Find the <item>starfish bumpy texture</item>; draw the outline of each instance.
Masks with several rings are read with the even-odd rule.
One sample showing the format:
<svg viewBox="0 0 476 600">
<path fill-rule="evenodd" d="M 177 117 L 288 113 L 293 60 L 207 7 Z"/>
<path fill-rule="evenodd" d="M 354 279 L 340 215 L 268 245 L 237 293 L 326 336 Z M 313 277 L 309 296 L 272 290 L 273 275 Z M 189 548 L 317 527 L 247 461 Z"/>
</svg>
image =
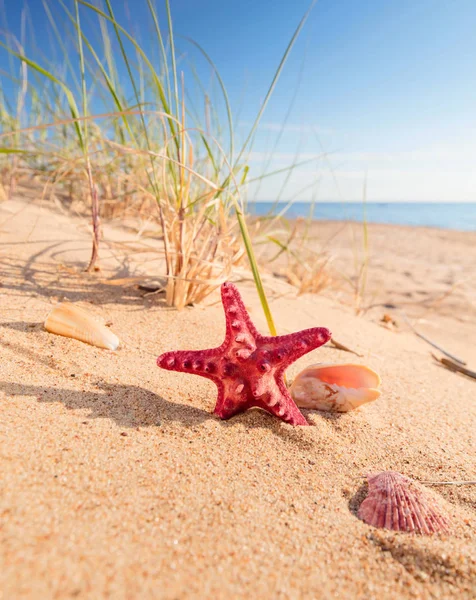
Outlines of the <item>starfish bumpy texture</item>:
<svg viewBox="0 0 476 600">
<path fill-rule="evenodd" d="M 252 322 L 236 287 L 230 283 L 224 283 L 221 288 L 222 301 L 226 318 L 226 335 L 223 344 L 217 348 L 197 351 L 168 351 L 157 358 L 159 368 L 203 376 L 213 381 L 218 387 L 218 396 L 214 413 L 222 419 L 227 419 L 252 407 L 259 407 L 293 425 L 309 425 L 289 394 L 284 381 L 284 372 L 286 368 L 303 355 L 324 344 L 332 337 L 328 329 L 318 327 L 283 336 L 270 337 L 259 334 Z"/>
</svg>

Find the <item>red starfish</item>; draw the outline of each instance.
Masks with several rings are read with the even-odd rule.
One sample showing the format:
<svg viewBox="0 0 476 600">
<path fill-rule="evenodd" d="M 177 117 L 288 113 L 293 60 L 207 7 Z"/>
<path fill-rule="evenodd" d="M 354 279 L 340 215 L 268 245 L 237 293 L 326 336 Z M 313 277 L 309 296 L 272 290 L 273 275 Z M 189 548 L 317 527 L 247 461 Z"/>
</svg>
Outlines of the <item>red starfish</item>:
<svg viewBox="0 0 476 600">
<path fill-rule="evenodd" d="M 314 328 L 283 336 L 269 337 L 260 335 L 252 322 L 236 287 L 230 283 L 224 283 L 221 288 L 222 301 L 226 317 L 226 335 L 223 344 L 217 348 L 197 351 L 177 351 L 167 352 L 158 357 L 157 364 L 161 368 L 203 376 L 213 381 L 218 387 L 218 396 L 214 413 L 224 420 L 253 407 L 259 407 L 293 425 L 309 425 L 288 392 L 283 377 L 285 369 L 303 355 L 324 344 L 331 338 L 331 333 L 325 328 Z"/>
</svg>

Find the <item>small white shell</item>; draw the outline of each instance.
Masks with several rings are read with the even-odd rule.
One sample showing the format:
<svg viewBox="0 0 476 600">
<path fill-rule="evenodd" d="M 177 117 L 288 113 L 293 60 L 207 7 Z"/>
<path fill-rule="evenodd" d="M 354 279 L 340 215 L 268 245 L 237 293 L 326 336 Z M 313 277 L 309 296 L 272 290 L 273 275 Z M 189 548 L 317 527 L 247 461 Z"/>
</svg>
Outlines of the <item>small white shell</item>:
<svg viewBox="0 0 476 600">
<path fill-rule="evenodd" d="M 363 365 L 355 364 L 316 364 L 308 367 L 298 374 L 291 385 L 290 392 L 298 407 L 304 408 L 338 412 L 346 412 L 354 409 L 366 403 L 376 400 L 380 395 L 380 391 L 377 389 L 381 382 L 379 375 L 371 369 Z"/>
<path fill-rule="evenodd" d="M 366 523 L 375 527 L 389 529 L 398 531 L 415 532 L 427 535 L 449 531 L 449 521 L 434 497 L 420 484 L 398 472 L 386 471 L 367 476 L 369 489 L 368 497 L 361 503 L 358 512 L 358 517 Z"/>
<path fill-rule="evenodd" d="M 117 336 L 104 325 L 98 322 L 94 316 L 84 309 L 71 303 L 65 303 L 60 304 L 51 310 L 44 324 L 46 330 L 52 333 L 76 339 L 95 346 L 111 350 L 116 350 L 119 345 L 119 340 Z"/>
</svg>

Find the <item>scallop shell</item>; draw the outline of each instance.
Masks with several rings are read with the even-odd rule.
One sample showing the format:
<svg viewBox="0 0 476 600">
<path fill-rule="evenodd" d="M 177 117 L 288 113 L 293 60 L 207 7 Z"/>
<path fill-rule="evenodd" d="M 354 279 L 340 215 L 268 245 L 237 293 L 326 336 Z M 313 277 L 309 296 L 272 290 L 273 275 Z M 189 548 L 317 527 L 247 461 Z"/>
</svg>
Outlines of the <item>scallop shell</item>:
<svg viewBox="0 0 476 600">
<path fill-rule="evenodd" d="M 320 364 L 312 365 L 306 368 L 296 376 L 290 389 L 290 393 L 298 407 L 338 412 L 346 412 L 377 399 L 381 392 L 377 389 L 381 382 L 379 375 L 367 366 L 349 363 L 351 364 Z"/>
<path fill-rule="evenodd" d="M 71 303 L 61 303 L 51 310 L 44 324 L 46 330 L 52 333 L 76 339 L 95 346 L 111 350 L 116 350 L 119 345 L 119 340 L 117 336 L 104 325 L 98 322 L 94 316 L 84 309 Z"/>
<path fill-rule="evenodd" d="M 449 521 L 434 497 L 420 484 L 398 472 L 386 471 L 367 476 L 369 489 L 368 497 L 361 504 L 358 511 L 358 517 L 366 523 L 375 527 L 400 531 L 415 532 L 427 535 L 449 531 Z"/>
</svg>

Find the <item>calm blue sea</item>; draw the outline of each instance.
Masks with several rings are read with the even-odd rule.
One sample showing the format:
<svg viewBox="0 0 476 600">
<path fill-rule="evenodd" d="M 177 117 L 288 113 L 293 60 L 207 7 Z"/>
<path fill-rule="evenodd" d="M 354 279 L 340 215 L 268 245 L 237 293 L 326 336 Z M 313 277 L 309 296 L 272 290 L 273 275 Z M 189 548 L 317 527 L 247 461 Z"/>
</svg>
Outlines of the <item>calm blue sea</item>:
<svg viewBox="0 0 476 600">
<path fill-rule="evenodd" d="M 314 205 L 313 218 L 321 220 L 355 221 L 362 222 L 365 213 L 367 222 L 419 226 L 424 226 L 458 230 L 476 231 L 476 203 L 385 203 L 367 202 L 364 209 L 363 203 L 321 202 Z M 290 206 L 286 213 L 287 218 L 305 217 L 309 216 L 310 204 L 305 202 L 296 202 Z M 273 203 L 265 202 L 257 202 L 248 204 L 248 211 L 256 215 L 267 215 L 273 206 Z M 274 210 L 275 215 L 284 209 L 287 203 L 279 203 Z"/>
</svg>

